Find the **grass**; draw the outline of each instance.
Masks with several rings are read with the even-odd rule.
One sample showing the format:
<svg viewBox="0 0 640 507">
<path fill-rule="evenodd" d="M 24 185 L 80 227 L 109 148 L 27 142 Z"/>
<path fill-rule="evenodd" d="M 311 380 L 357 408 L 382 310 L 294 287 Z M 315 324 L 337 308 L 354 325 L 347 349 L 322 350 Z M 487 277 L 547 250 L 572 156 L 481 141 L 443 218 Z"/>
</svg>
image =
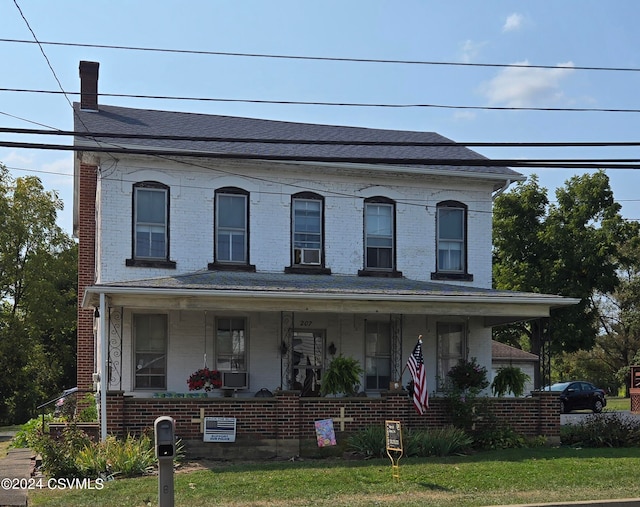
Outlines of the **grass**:
<svg viewBox="0 0 640 507">
<path fill-rule="evenodd" d="M 503 450 L 446 458 L 400 459 L 400 481 L 392 479 L 390 460 L 346 461 L 337 459 L 267 462 L 244 464 L 218 464 L 208 469 L 175 474 L 175 507 L 222 505 L 236 507 L 275 507 L 300 506 L 329 507 L 400 506 L 470 507 L 502 504 L 640 497 L 640 485 L 634 479 L 640 452 L 639 448 L 607 449 L 536 448 Z M 157 504 L 158 477 L 147 477 L 107 482 L 102 490 L 33 491 L 29 495 L 29 504 L 33 506 L 54 506 L 95 507 L 112 505 L 138 507 Z"/>
<path fill-rule="evenodd" d="M 605 410 L 616 411 L 621 411 L 630 410 L 630 398 L 618 397 L 606 397 L 607 403 Z"/>
</svg>

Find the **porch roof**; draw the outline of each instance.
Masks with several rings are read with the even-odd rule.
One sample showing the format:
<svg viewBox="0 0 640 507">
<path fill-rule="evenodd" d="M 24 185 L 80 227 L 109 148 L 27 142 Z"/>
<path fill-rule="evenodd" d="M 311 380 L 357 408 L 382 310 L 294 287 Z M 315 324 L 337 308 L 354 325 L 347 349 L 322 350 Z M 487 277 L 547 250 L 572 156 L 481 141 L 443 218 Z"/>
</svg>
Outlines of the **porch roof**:
<svg viewBox="0 0 640 507">
<path fill-rule="evenodd" d="M 388 278 L 335 275 L 312 275 L 259 272 L 255 273 L 228 271 L 200 271 L 191 273 L 158 278 L 97 284 L 86 289 L 83 302 L 84 307 L 99 307 L 101 294 L 107 296 L 111 305 L 139 308 L 190 309 L 209 309 L 248 311 L 289 311 L 355 313 L 390 313 L 483 316 L 487 326 L 548 316 L 550 309 L 579 303 L 578 299 L 552 295 L 499 290 L 400 278 Z"/>
</svg>

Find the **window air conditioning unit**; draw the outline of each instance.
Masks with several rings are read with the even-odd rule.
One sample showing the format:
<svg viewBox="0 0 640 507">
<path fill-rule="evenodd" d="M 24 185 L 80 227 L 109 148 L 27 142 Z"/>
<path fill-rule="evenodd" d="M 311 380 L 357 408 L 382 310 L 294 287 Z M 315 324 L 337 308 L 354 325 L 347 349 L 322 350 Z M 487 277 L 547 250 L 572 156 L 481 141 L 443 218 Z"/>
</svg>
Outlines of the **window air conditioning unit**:
<svg viewBox="0 0 640 507">
<path fill-rule="evenodd" d="M 295 262 L 296 264 L 313 265 L 320 265 L 320 249 L 296 248 L 294 252 Z"/>
<path fill-rule="evenodd" d="M 248 382 L 248 372 L 222 372 L 222 388 L 231 389 L 246 389 L 249 387 Z"/>
</svg>

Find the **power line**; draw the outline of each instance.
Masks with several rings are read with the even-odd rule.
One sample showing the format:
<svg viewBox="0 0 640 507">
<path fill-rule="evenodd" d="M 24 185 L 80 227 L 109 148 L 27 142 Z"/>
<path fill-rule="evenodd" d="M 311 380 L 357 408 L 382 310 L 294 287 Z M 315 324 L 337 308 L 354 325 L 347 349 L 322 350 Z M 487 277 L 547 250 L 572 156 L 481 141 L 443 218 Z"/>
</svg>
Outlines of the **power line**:
<svg viewBox="0 0 640 507">
<path fill-rule="evenodd" d="M 105 49 L 186 54 L 216 56 L 259 58 L 339 62 L 389 64 L 443 66 L 477 67 L 512 68 L 558 69 L 563 68 L 571 70 L 630 72 L 640 72 L 640 68 L 625 67 L 575 66 L 543 65 L 483 63 L 456 62 L 438 61 L 406 60 L 345 57 L 336 57 L 268 54 L 262 53 L 249 53 L 160 48 L 79 43 L 47 41 L 41 41 L 40 44 L 45 45 Z M 0 42 L 33 44 L 33 41 L 16 39 L 8 39 L 0 38 Z"/>
<path fill-rule="evenodd" d="M 339 192 L 332 190 L 322 189 L 322 190 L 292 183 L 288 183 L 287 186 L 298 188 L 308 191 L 321 192 L 334 198 L 356 199 L 364 199 L 364 197 L 349 193 Z M 72 178 L 73 174 L 61 172 L 11 167 L 7 166 L 7 169 L 14 171 L 19 171 L 31 173 L 63 176 Z M 400 199 L 395 202 L 409 206 L 418 206 L 422 207 L 433 203 L 436 199 Z M 107 181 L 114 181 L 134 184 L 138 181 L 119 178 L 111 178 L 102 174 L 101 179 Z M 228 171 L 216 169 L 216 171 L 261 181 L 272 182 L 272 180 L 258 178 L 251 176 L 241 175 Z M 205 187 L 198 185 L 181 184 L 181 187 L 214 190 L 218 187 Z M 283 192 L 271 191 L 261 189 L 259 193 L 270 195 L 283 195 Z M 492 214 L 494 210 L 469 209 L 470 212 L 481 214 L 485 213 Z M 629 202 L 632 203 L 640 202 L 640 199 L 623 199 L 615 201 L 621 203 Z M 202 165 L 181 161 L 181 163 L 185 163 L 190 166 L 200 167 L 208 169 L 211 168 Z M 487 201 L 465 200 L 466 203 L 478 203 Z M 638 218 L 630 218 L 624 217 L 624 220 L 631 221 L 640 221 Z M 558 202 L 550 199 L 549 204 L 557 203 Z"/>
<path fill-rule="evenodd" d="M 34 41 L 30 41 L 37 45 L 47 64 L 62 93 L 65 97 L 71 108 L 73 108 L 72 104 L 64 90 L 64 89 L 44 50 L 42 46 L 30 25 L 18 3 L 17 0 L 14 0 L 14 3 L 27 27 L 33 37 Z"/>
<path fill-rule="evenodd" d="M 270 144 L 330 145 L 421 147 L 529 147 L 635 147 L 640 146 L 640 141 L 627 141 L 565 142 L 471 142 L 449 141 L 430 142 L 410 141 L 376 141 L 354 140 L 326 140 L 295 138 L 286 138 L 229 137 L 215 136 L 196 136 L 124 133 L 73 131 L 56 129 L 52 130 L 0 127 L 0 133 L 27 135 L 53 135 L 95 138 L 108 138 L 154 140 L 168 140 L 202 142 L 247 143 Z"/>
<path fill-rule="evenodd" d="M 386 108 L 396 109 L 419 108 L 474 110 L 497 111 L 531 111 L 554 112 L 593 112 L 616 113 L 640 113 L 640 109 L 616 108 L 598 108 L 536 107 L 488 106 L 474 106 L 419 103 L 374 103 L 352 102 L 306 101 L 282 100 L 252 99 L 176 96 L 108 93 L 100 93 L 100 97 L 107 97 L 164 100 L 211 102 L 292 105 L 317 106 Z M 51 94 L 80 95 L 80 92 L 62 92 L 54 90 L 11 88 L 0 88 L 0 92 L 30 93 Z"/>
<path fill-rule="evenodd" d="M 80 116 L 75 111 L 67 93 L 64 89 L 48 57 L 44 50 L 43 45 L 38 39 L 18 3 L 17 0 L 13 1 L 27 27 L 31 33 L 34 39 L 33 43 L 36 43 L 48 66 L 59 87 L 61 92 L 66 100 L 74 115 L 87 131 L 89 130 Z M 94 139 L 93 140 L 96 144 L 100 145 L 100 143 Z"/>
<path fill-rule="evenodd" d="M 216 153 L 208 151 L 200 151 L 120 147 L 116 146 L 112 147 L 99 146 L 95 147 L 54 144 L 0 141 L 0 147 L 66 151 L 79 151 L 98 152 L 110 154 L 132 154 L 156 156 L 223 159 L 285 161 L 301 162 L 375 164 L 410 166 L 501 167 L 539 168 L 608 169 L 640 169 L 640 159 L 538 159 L 534 160 L 516 159 L 457 159 L 453 158 L 443 159 L 408 158 L 349 157 L 331 156 L 310 156 L 236 153 Z"/>
</svg>

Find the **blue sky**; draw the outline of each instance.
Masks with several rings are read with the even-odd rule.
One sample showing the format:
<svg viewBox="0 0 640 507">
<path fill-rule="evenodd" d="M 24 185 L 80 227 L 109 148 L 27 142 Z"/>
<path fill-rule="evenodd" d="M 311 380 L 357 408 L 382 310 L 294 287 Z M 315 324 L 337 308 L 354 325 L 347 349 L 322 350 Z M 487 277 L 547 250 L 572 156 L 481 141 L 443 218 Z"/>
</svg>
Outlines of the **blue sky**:
<svg viewBox="0 0 640 507">
<path fill-rule="evenodd" d="M 541 65 L 552 69 L 317 61 L 167 53 L 44 45 L 43 49 L 65 92 L 79 91 L 78 61 L 100 61 L 100 92 L 164 96 L 357 103 L 559 108 L 640 109 L 640 72 L 578 70 L 574 67 L 640 68 L 640 4 L 637 0 L 553 2 L 501 0 L 393 1 L 361 0 L 288 1 L 66 0 L 8 0 L 0 3 L 0 39 L 34 40 L 16 4 L 40 41 L 240 53 L 463 63 Z M 352 107 L 161 100 L 103 97 L 100 102 L 114 105 L 320 123 L 409 130 L 434 131 L 459 142 L 572 142 L 639 141 L 640 113 L 497 111 L 477 109 Z M 66 152 L 0 148 L 0 160 L 16 175 L 37 174 L 48 189 L 56 189 L 66 204 L 59 223 L 70 232 L 72 200 L 72 155 Z M 33 122 L 62 130 L 72 130 L 72 111 L 64 95 L 0 91 L 0 127 L 39 128 Z M 58 84 L 37 44 L 0 42 L 3 67 L 0 89 L 59 90 Z M 492 158 L 640 158 L 637 148 L 475 148 L 481 153 Z M 640 220 L 637 170 L 608 170 L 615 196 L 626 218 Z M 542 169 L 517 169 L 525 175 L 536 172 L 552 199 L 556 188 L 582 170 Z M 71 144 L 71 138 L 2 135 L 1 140 Z"/>
</svg>

